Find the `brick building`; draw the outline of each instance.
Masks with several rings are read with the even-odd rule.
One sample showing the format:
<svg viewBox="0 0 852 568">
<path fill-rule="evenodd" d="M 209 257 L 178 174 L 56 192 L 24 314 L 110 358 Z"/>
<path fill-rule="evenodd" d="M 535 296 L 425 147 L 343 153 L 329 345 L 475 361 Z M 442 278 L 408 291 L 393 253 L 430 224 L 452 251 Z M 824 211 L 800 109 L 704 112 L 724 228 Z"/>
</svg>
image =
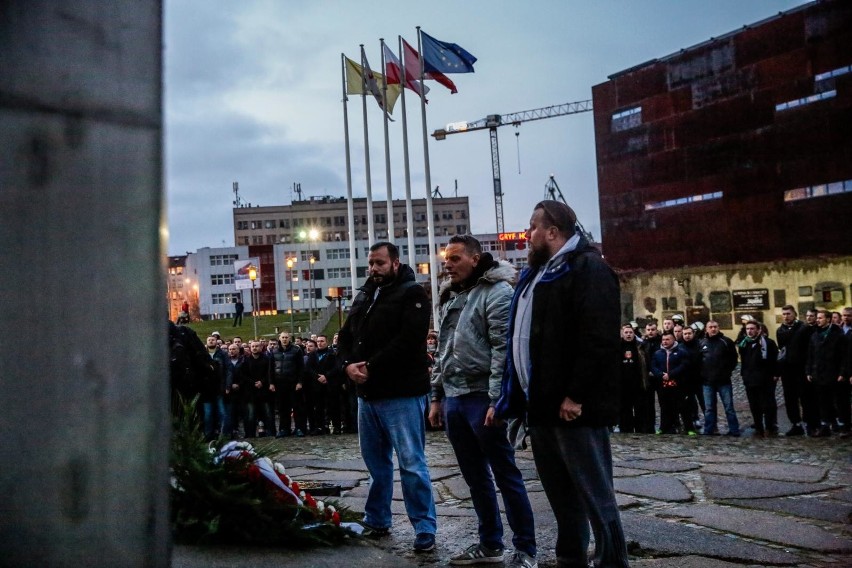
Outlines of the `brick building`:
<svg viewBox="0 0 852 568">
<path fill-rule="evenodd" d="M 593 88 L 600 207 L 603 248 L 609 261 L 619 269 L 656 269 L 812 257 L 825 254 L 852 255 L 852 240 L 844 226 L 852 213 L 852 1 L 823 0 L 798 7 L 681 51 L 620 72 Z"/>
</svg>

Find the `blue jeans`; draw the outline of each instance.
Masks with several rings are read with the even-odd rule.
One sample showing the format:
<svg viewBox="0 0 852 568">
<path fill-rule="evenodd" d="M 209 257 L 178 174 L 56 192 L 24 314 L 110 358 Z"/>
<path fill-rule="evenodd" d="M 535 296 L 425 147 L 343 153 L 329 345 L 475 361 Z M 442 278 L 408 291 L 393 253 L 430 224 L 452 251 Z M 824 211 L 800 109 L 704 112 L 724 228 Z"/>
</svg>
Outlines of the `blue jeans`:
<svg viewBox="0 0 852 568">
<path fill-rule="evenodd" d="M 514 450 L 508 441 L 506 425 L 487 427 L 483 424 L 490 405 L 488 393 L 478 392 L 462 396 L 446 398 L 443 405 L 447 435 L 452 445 L 462 474 L 470 489 L 474 507 L 478 517 L 480 543 L 492 550 L 503 549 L 503 528 L 495 488 L 495 480 L 501 492 L 508 522 L 513 532 L 513 542 L 515 549 L 536 557 L 536 547 L 533 514 L 525 487 L 523 478 L 515 463 Z"/>
<path fill-rule="evenodd" d="M 733 402 L 732 384 L 724 385 L 703 385 L 703 393 L 705 405 L 703 434 L 707 435 L 717 433 L 717 408 L 716 395 L 718 392 L 719 397 L 722 401 L 723 406 L 726 416 L 728 428 L 730 434 L 739 434 L 740 430 Z"/>
<path fill-rule="evenodd" d="M 424 533 L 435 534 L 437 527 L 436 514 L 431 482 L 425 455 L 425 425 L 424 416 L 426 400 L 425 396 L 374 400 L 359 399 L 358 428 L 362 456 L 370 474 L 371 480 L 365 508 L 364 522 L 371 526 L 379 528 L 389 528 L 392 523 L 391 503 L 393 494 L 393 451 L 397 454 L 404 502 L 409 519 L 417 534 Z"/>
<path fill-rule="evenodd" d="M 227 430 L 230 426 L 230 416 L 226 414 L 223 397 L 219 395 L 216 400 L 202 403 L 203 413 L 203 427 L 205 438 L 212 439 L 215 435 L 217 431 L 221 435 L 227 434 Z"/>
</svg>

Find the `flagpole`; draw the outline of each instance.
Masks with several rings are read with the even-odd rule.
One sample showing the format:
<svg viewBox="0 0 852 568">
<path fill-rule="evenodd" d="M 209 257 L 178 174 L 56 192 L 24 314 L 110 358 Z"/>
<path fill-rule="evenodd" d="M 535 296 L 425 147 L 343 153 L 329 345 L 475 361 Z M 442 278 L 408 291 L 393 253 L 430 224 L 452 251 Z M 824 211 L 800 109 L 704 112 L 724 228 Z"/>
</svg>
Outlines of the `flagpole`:
<svg viewBox="0 0 852 568">
<path fill-rule="evenodd" d="M 368 246 L 374 245 L 374 221 L 371 182 L 370 153 L 369 146 L 368 124 L 366 100 L 367 84 L 366 73 L 362 73 L 362 104 L 364 131 L 366 183 L 366 198 L 368 229 Z M 366 66 L 366 59 L 363 44 L 360 44 L 361 52 L 361 61 L 362 71 Z"/>
<path fill-rule="evenodd" d="M 354 204 L 353 200 L 349 134 L 346 75 L 346 67 L 345 54 L 341 53 L 343 98 L 343 111 L 345 142 L 345 156 L 347 191 L 347 208 L 349 235 L 348 236 L 350 257 L 351 295 L 353 298 L 357 289 L 356 271 L 356 265 L 354 219 Z"/>
<path fill-rule="evenodd" d="M 381 67 L 384 78 L 382 87 L 383 105 L 384 115 L 383 119 L 385 150 L 386 186 L 387 196 L 387 227 L 388 237 L 387 239 L 390 243 L 395 241 L 392 188 L 388 125 L 388 118 L 387 90 L 388 84 L 386 64 L 384 50 L 384 40 L 380 37 L 381 57 Z"/>
<path fill-rule="evenodd" d="M 406 215 L 406 222 L 408 246 L 408 264 L 413 270 L 416 265 L 415 253 L 413 204 L 411 194 L 411 184 L 409 160 L 407 117 L 405 97 L 405 88 L 403 87 L 401 91 L 402 128 L 403 132 L 403 153 L 405 185 Z M 405 66 L 405 55 L 403 50 L 402 37 L 398 36 L 400 58 L 401 74 L 401 81 L 407 81 L 407 76 Z M 421 97 L 425 96 L 424 90 L 421 82 Z"/>
<path fill-rule="evenodd" d="M 428 142 L 425 97 L 421 96 L 421 110 L 425 176 L 428 237 L 430 277 L 433 317 L 436 326 L 438 321 L 438 286 L 437 281 L 435 235 L 434 216 L 433 210 Z M 418 54 L 420 61 L 420 77 L 421 85 L 425 84 L 425 61 L 422 54 L 421 26 L 417 26 Z"/>
</svg>

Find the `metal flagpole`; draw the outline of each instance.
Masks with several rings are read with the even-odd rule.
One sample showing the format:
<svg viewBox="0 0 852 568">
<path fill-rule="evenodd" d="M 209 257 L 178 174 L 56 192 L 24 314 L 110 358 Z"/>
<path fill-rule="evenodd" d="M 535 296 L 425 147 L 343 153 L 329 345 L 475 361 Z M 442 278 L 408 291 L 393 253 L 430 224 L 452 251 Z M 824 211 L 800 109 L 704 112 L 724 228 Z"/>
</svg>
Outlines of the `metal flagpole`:
<svg viewBox="0 0 852 568">
<path fill-rule="evenodd" d="M 360 44 L 361 51 L 362 81 L 362 102 L 365 154 L 366 186 L 366 198 L 368 229 L 368 243 L 371 247 L 375 243 L 374 236 L 374 221 L 371 182 L 370 155 L 366 98 L 367 88 L 367 79 L 365 75 L 366 62 L 366 58 L 363 44 Z"/>
<path fill-rule="evenodd" d="M 411 184 L 409 160 L 407 119 L 405 96 L 405 90 L 404 85 L 401 91 L 401 103 L 403 142 L 404 175 L 405 179 L 406 220 L 408 247 L 408 263 L 414 270 L 416 265 L 415 258 L 414 229 L 414 221 L 413 206 L 411 194 Z M 405 56 L 402 37 L 398 36 L 402 81 L 405 81 L 407 77 L 405 69 Z M 421 97 L 423 96 L 421 86 Z"/>
<path fill-rule="evenodd" d="M 344 132 L 345 136 L 345 157 L 347 189 L 347 209 L 349 234 L 348 234 L 350 258 L 351 284 L 352 295 L 353 297 L 357 288 L 356 283 L 356 265 L 355 242 L 356 235 L 354 225 L 354 207 L 352 191 L 352 181 L 348 117 L 348 103 L 346 80 L 346 70 L 345 72 L 346 60 L 345 55 L 341 52 L 342 71 Z"/>
<path fill-rule="evenodd" d="M 429 156 L 425 98 L 421 96 L 421 110 L 425 176 L 428 237 L 430 277 L 433 317 L 433 322 L 438 323 L 438 286 L 437 281 L 435 235 L 434 217 L 431 188 L 431 180 Z M 425 64 L 422 52 L 421 26 L 417 26 L 418 52 L 420 63 L 420 82 L 424 85 L 425 73 Z"/>
<path fill-rule="evenodd" d="M 384 52 L 384 40 L 380 37 L 381 55 L 381 67 L 384 78 L 382 87 L 383 105 L 384 115 L 383 120 L 384 132 L 385 154 L 386 185 L 387 195 L 387 241 L 394 242 L 395 237 L 394 228 L 392 186 L 388 126 L 389 119 L 388 115 L 387 92 L 388 81 L 385 57 Z"/>
</svg>

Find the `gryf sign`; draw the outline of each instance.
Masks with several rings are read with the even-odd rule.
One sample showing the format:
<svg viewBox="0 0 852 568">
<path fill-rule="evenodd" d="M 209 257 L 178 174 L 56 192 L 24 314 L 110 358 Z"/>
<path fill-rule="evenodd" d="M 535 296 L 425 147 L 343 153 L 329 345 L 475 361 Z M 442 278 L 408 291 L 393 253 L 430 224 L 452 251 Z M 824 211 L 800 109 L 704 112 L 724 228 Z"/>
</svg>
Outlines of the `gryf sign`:
<svg viewBox="0 0 852 568">
<path fill-rule="evenodd" d="M 498 241 L 526 241 L 526 231 L 522 231 L 519 232 L 498 233 Z"/>
</svg>

